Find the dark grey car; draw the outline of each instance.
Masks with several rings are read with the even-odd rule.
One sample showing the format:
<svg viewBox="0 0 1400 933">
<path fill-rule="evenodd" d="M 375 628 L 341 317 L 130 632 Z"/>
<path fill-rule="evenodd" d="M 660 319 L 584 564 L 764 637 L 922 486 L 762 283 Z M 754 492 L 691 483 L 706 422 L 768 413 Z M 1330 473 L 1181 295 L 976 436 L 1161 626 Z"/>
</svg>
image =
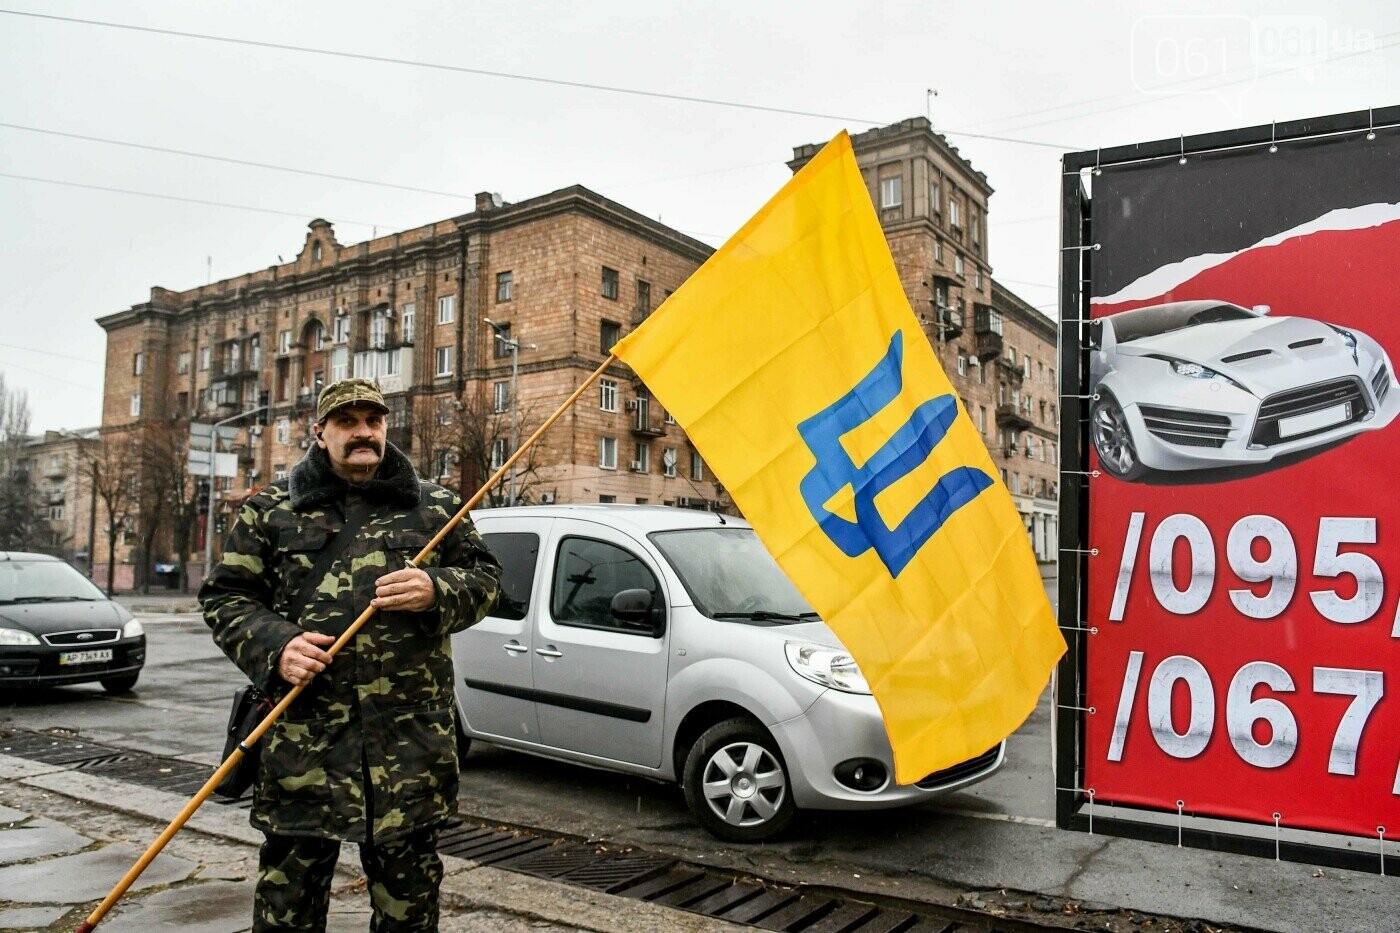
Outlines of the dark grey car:
<svg viewBox="0 0 1400 933">
<path fill-rule="evenodd" d="M 136 685 L 147 654 L 143 625 L 68 563 L 49 555 L 0 551 L 0 688 L 66 685 L 97 681 L 110 693 L 128 692 Z"/>
</svg>

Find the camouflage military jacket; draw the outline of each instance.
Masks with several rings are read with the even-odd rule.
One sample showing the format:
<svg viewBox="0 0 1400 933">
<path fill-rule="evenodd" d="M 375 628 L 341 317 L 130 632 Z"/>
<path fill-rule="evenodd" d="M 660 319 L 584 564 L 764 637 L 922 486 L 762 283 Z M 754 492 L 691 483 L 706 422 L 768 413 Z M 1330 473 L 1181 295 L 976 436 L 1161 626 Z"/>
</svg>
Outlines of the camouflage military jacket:
<svg viewBox="0 0 1400 933">
<path fill-rule="evenodd" d="M 479 622 L 497 596 L 500 567 L 466 519 L 447 536 L 423 566 L 437 588 L 437 605 L 423 613 L 377 612 L 264 736 L 261 769 L 255 786 L 252 825 L 269 832 L 356 841 L 383 840 L 439 822 L 455 811 L 458 775 L 454 725 L 453 674 L 449 635 Z M 333 473 L 326 452 L 315 446 L 293 470 L 290 480 L 271 483 L 242 506 L 222 558 L 200 590 L 199 599 L 216 643 L 253 682 L 281 695 L 291 688 L 277 673 L 277 661 L 285 645 L 303 629 L 340 636 L 368 605 L 378 576 L 405 567 L 462 505 L 458 495 L 435 484 L 419 481 L 405 455 L 388 444 L 375 478 L 354 488 Z M 320 583 L 299 620 L 289 622 L 285 615 L 320 552 L 356 509 L 368 510 L 361 528 Z"/>
</svg>

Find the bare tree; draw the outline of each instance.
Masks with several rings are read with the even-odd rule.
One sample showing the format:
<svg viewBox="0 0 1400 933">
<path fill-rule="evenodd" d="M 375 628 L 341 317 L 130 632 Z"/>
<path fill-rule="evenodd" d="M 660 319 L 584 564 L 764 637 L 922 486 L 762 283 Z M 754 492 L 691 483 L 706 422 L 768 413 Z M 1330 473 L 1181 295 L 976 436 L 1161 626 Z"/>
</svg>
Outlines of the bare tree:
<svg viewBox="0 0 1400 933">
<path fill-rule="evenodd" d="M 0 550 L 33 550 L 51 544 L 45 512 L 34 477 L 35 465 L 28 454 L 30 415 L 26 393 L 8 390 L 0 373 L 0 472 L 0 546 Z"/>
<path fill-rule="evenodd" d="M 484 391 L 459 398 L 444 396 L 418 398 L 412 415 L 413 463 L 420 476 L 442 483 L 467 497 L 489 478 L 511 453 L 512 414 L 509 408 L 499 411 Z M 530 500 L 530 490 L 542 483 L 537 470 L 549 461 L 548 449 L 536 444 L 516 464 L 516 498 L 522 503 Z M 530 405 L 520 411 L 515 431 L 517 442 L 527 439 L 541 422 Z M 486 500 L 491 505 L 505 505 L 509 494 L 508 480 L 504 478 L 488 492 Z"/>
<path fill-rule="evenodd" d="M 186 566 L 193 523 L 197 512 L 196 487 L 187 471 L 188 424 L 183 421 L 148 421 L 137 432 L 139 477 L 135 509 L 141 556 L 139 583 L 142 592 L 149 592 L 150 576 L 154 553 L 162 531 L 169 524 L 173 549 L 178 557 L 182 586 L 186 580 Z"/>
<path fill-rule="evenodd" d="M 113 594 L 114 584 L 115 546 L 118 536 L 131 520 L 138 498 L 137 467 L 134 440 L 130 435 L 109 434 L 102 437 L 84 466 L 94 494 L 102 505 L 106 515 L 107 567 L 106 591 L 109 596 Z"/>
</svg>

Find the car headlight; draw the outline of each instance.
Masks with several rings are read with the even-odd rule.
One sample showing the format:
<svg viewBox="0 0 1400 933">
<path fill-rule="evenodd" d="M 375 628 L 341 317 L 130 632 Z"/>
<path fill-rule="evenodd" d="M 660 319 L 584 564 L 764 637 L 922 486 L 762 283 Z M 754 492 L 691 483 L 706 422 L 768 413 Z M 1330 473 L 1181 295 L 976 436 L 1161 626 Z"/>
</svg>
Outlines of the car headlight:
<svg viewBox="0 0 1400 933">
<path fill-rule="evenodd" d="M 853 694 L 870 694 L 871 690 L 855 661 L 848 652 L 820 645 L 788 642 L 785 646 L 786 657 L 791 668 L 800 676 L 817 684 Z"/>
<path fill-rule="evenodd" d="M 1177 375 L 1200 379 L 1210 379 L 1217 378 L 1220 374 L 1197 363 L 1173 359 L 1169 361 L 1173 370 Z"/>
<path fill-rule="evenodd" d="M 40 644 L 40 640 L 34 635 L 26 631 L 4 628 L 0 628 L 0 645 L 7 646 L 24 646 Z"/>
<path fill-rule="evenodd" d="M 1359 363 L 1357 339 L 1353 333 L 1336 325 L 1328 325 L 1342 337 L 1344 343 L 1348 348 L 1353 358 L 1354 363 Z"/>
<path fill-rule="evenodd" d="M 132 638 L 140 636 L 144 634 L 144 628 L 139 619 L 134 618 L 123 624 L 121 638 Z"/>
</svg>

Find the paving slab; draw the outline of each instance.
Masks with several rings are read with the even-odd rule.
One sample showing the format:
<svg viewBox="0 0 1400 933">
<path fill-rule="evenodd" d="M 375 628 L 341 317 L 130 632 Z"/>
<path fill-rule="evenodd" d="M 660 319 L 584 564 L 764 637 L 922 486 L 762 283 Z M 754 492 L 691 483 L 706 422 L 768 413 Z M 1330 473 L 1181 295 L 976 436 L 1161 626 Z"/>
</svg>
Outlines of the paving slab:
<svg viewBox="0 0 1400 933">
<path fill-rule="evenodd" d="M 86 848 L 93 840 L 76 832 L 61 824 L 42 818 L 34 818 L 19 826 L 0 828 L 0 866 L 37 858 L 74 853 Z"/>
<path fill-rule="evenodd" d="M 105 897 L 145 851 L 121 843 L 99 849 L 38 862 L 0 868 L 0 890 L 6 891 L 6 899 L 23 904 L 79 904 Z M 195 863 L 162 853 L 148 867 L 132 887 L 133 891 L 181 881 L 191 876 L 198 867 Z"/>
<path fill-rule="evenodd" d="M 29 818 L 30 814 L 23 811 L 0 805 L 0 826 L 17 823 Z"/>
<path fill-rule="evenodd" d="M 0 780 L 17 780 L 32 776 L 46 774 L 51 772 L 65 770 L 63 766 L 55 765 L 4 754 L 0 751 Z"/>
<path fill-rule="evenodd" d="M 34 907 L 11 909 L 0 909 L 0 930 L 32 930 L 44 928 L 61 918 L 69 909 L 66 905 L 55 907 Z"/>
<path fill-rule="evenodd" d="M 251 928 L 252 883 L 234 883 L 221 881 L 180 886 L 145 896 L 122 901 L 100 925 L 100 929 L 113 933 L 143 933 L 166 930 L 187 933 L 236 933 Z"/>
</svg>

